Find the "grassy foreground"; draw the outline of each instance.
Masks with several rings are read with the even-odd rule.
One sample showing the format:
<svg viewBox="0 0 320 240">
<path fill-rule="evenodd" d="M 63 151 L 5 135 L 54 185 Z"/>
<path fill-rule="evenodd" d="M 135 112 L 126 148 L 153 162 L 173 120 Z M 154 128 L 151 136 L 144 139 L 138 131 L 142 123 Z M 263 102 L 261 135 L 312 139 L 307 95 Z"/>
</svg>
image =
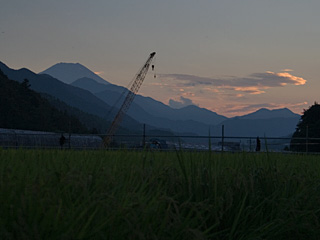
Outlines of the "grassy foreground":
<svg viewBox="0 0 320 240">
<path fill-rule="evenodd" d="M 0 239 L 319 239 L 320 233 L 320 156 L 268 154 L 268 153 L 253 154 L 247 153 L 228 154 L 177 152 L 136 152 L 32 150 L 0 150 Z"/>
</svg>

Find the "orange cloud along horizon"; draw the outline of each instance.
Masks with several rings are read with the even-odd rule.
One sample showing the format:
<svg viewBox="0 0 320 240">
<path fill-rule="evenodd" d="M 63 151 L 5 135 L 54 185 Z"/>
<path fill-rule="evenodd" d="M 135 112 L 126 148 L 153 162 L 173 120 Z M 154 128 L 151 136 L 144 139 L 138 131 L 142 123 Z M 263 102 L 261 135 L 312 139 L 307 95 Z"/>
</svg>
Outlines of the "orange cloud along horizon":
<svg viewBox="0 0 320 240">
<path fill-rule="evenodd" d="M 302 85 L 306 84 L 307 80 L 304 79 L 300 77 L 295 76 L 287 72 L 277 73 L 271 71 L 267 71 L 267 73 L 275 76 L 286 78 L 294 82 L 293 84 L 296 85 Z"/>
</svg>

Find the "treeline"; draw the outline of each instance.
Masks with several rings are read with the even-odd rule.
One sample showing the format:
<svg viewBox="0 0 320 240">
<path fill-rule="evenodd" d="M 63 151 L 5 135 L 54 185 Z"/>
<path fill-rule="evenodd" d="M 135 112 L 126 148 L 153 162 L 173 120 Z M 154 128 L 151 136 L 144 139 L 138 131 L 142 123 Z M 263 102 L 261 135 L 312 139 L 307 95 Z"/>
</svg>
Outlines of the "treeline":
<svg viewBox="0 0 320 240">
<path fill-rule="evenodd" d="M 21 83 L 8 79 L 0 69 L 0 128 L 21 129 L 29 130 L 61 132 L 84 133 L 88 133 L 89 131 L 76 117 L 72 116 L 65 111 L 61 111 L 52 106 L 51 104 L 38 93 L 30 89 L 29 81 L 26 79 Z"/>
<path fill-rule="evenodd" d="M 290 149 L 293 151 L 302 152 L 320 152 L 320 105 L 316 102 L 307 109 L 305 109 L 298 124 L 295 132 L 292 137 Z"/>
</svg>

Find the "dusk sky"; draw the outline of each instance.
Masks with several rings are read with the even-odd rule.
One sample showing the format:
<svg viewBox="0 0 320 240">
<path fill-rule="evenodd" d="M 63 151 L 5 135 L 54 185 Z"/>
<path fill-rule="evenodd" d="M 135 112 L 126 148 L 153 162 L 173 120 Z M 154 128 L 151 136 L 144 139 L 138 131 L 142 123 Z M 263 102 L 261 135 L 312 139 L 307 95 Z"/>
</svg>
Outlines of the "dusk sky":
<svg viewBox="0 0 320 240">
<path fill-rule="evenodd" d="M 118 85 L 127 86 L 152 51 L 156 52 L 155 66 L 157 77 L 153 79 L 153 72 L 148 75 L 139 93 L 153 98 L 171 106 L 177 108 L 192 104 L 209 109 L 220 114 L 230 117 L 249 113 L 264 107 L 271 109 L 286 107 L 299 114 L 320 98 L 320 82 L 318 77 L 320 50 L 320 0 L 175 0 L 72 0 L 6 0 L 1 2 L 0 15 L 0 60 L 11 68 L 18 69 L 24 67 L 38 73 L 59 62 L 81 63 L 108 81 Z"/>
</svg>

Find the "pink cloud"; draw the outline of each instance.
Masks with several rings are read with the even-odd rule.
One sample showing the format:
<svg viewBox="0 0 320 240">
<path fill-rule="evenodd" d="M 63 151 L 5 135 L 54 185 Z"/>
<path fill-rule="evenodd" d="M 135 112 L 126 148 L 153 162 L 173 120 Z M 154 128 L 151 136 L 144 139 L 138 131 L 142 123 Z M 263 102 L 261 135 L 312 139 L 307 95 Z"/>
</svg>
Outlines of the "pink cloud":
<svg viewBox="0 0 320 240">
<path fill-rule="evenodd" d="M 276 87 L 284 87 L 290 84 L 298 86 L 306 84 L 307 80 L 301 77 L 295 76 L 287 72 L 280 72 L 278 73 L 270 71 L 267 71 L 263 73 L 256 73 L 252 74 L 248 77 L 240 77 L 218 78 L 214 78 L 202 77 L 193 75 L 179 74 L 162 74 L 161 76 L 162 80 L 166 82 L 169 86 L 183 88 L 194 88 L 199 87 L 204 90 L 211 89 L 223 89 L 232 90 L 236 92 L 241 92 L 251 94 L 262 94 L 266 91 L 264 90 Z"/>
<path fill-rule="evenodd" d="M 304 79 L 300 77 L 294 76 L 291 74 L 287 72 L 278 73 L 270 72 L 272 71 L 267 71 L 268 74 L 269 72 L 269 74 L 285 78 L 291 80 L 294 85 L 302 85 L 306 84 L 307 81 Z M 284 84 L 288 84 L 285 82 L 281 83 Z"/>
</svg>

